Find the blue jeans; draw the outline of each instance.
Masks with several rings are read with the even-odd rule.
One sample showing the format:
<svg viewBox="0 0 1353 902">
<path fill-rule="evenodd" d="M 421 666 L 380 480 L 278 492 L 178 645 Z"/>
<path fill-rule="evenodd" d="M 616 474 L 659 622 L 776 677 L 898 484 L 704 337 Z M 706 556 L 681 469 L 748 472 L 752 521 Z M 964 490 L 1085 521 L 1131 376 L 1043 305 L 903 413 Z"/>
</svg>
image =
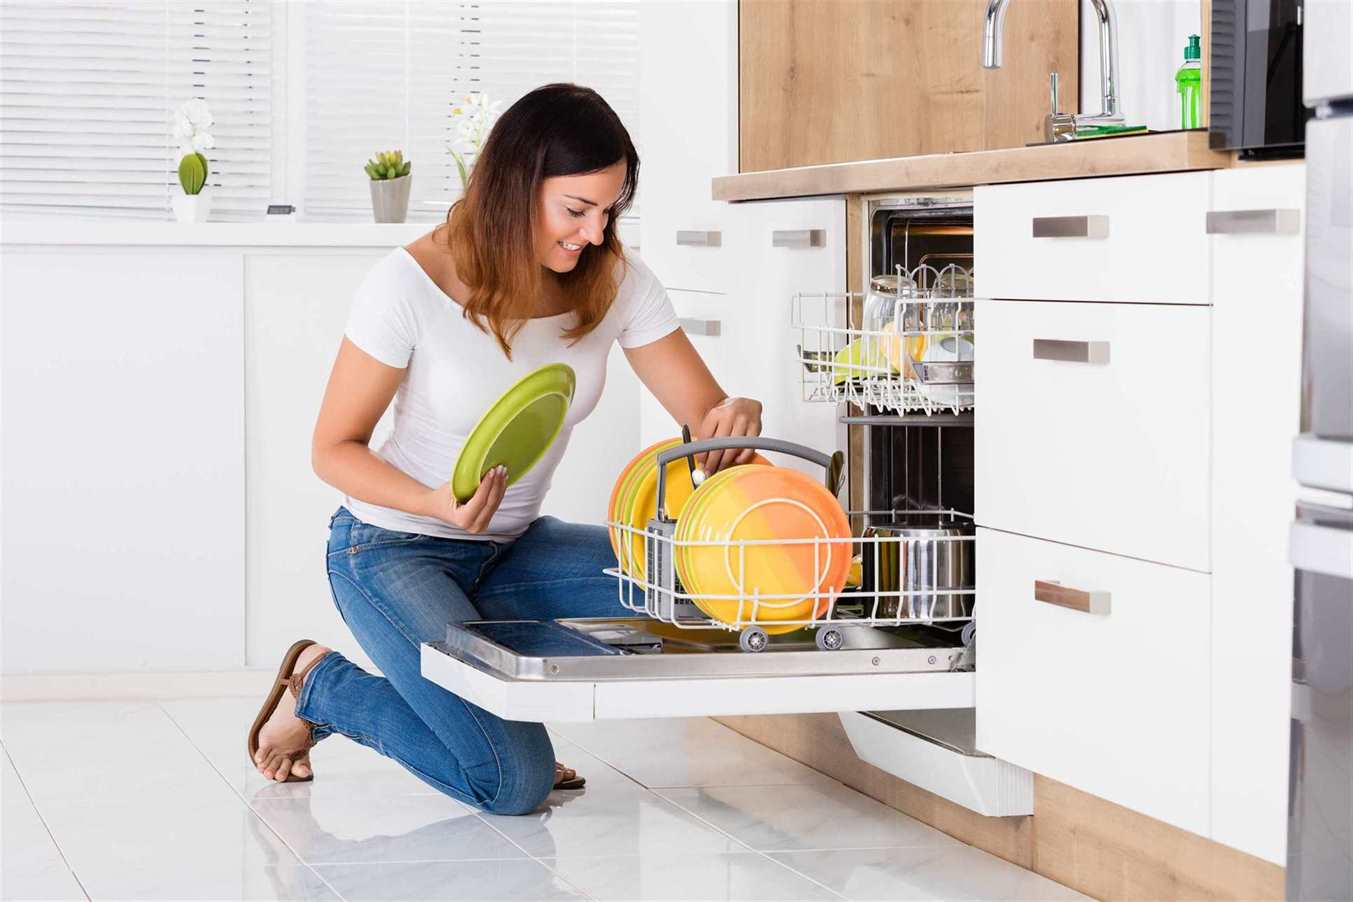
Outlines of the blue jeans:
<svg viewBox="0 0 1353 902">
<path fill-rule="evenodd" d="M 361 522 L 341 506 L 331 519 L 326 566 L 334 601 L 354 637 L 384 675 L 374 677 L 336 652 L 327 655 L 310 671 L 297 706 L 297 715 L 315 724 L 316 740 L 336 731 L 389 757 L 438 791 L 496 814 L 525 814 L 538 808 L 554 783 L 554 751 L 542 724 L 502 720 L 422 677 L 420 670 L 420 643 L 444 639 L 448 623 L 464 621 L 630 615 L 620 602 L 615 578 L 601 571 L 617 564 L 605 527 L 567 523 L 548 516 L 537 519 L 514 542 L 460 540 L 387 530 Z"/>
</svg>

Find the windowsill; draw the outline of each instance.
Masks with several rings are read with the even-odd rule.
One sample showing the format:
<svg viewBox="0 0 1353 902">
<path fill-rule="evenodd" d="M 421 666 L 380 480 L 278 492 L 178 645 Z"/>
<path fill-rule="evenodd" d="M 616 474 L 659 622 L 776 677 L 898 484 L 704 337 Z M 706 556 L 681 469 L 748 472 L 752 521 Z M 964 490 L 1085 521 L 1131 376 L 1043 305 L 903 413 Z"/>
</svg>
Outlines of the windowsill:
<svg viewBox="0 0 1353 902">
<path fill-rule="evenodd" d="M 433 228 L 434 223 L 420 222 L 400 224 L 272 222 L 242 223 L 186 223 L 137 220 L 130 221 L 98 220 L 44 220 L 6 221 L 0 225 L 0 246 L 170 246 L 217 247 L 354 247 L 393 248 L 410 242 Z"/>
<path fill-rule="evenodd" d="M 26 246 L 43 247 L 79 246 L 216 247 L 318 247 L 392 248 L 407 244 L 432 229 L 436 223 L 422 222 L 392 224 L 356 223 L 259 222 L 255 223 L 186 223 L 139 220 L 126 221 L 38 219 L 0 221 L 0 245 L 6 248 Z M 638 247 L 638 218 L 626 216 L 617 223 L 621 239 L 631 250 Z"/>
</svg>

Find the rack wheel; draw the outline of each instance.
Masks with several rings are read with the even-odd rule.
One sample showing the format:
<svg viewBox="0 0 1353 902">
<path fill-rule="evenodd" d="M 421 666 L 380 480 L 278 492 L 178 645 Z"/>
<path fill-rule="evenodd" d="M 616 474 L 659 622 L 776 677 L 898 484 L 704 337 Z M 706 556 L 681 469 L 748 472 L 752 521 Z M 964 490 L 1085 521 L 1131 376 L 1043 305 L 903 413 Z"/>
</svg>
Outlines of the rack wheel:
<svg viewBox="0 0 1353 902">
<path fill-rule="evenodd" d="M 742 650 L 748 652 L 761 652 L 769 645 L 769 638 L 765 630 L 759 627 L 753 626 L 743 630 L 739 637 L 739 645 Z"/>
<path fill-rule="evenodd" d="M 975 643 L 976 621 L 969 621 L 963 628 L 960 635 L 962 643 L 965 647 L 970 647 Z"/>
<path fill-rule="evenodd" d="M 844 638 L 842 633 L 838 628 L 832 627 L 828 628 L 818 628 L 815 632 L 815 641 L 818 648 L 824 651 L 833 651 L 842 648 L 844 644 Z"/>
</svg>

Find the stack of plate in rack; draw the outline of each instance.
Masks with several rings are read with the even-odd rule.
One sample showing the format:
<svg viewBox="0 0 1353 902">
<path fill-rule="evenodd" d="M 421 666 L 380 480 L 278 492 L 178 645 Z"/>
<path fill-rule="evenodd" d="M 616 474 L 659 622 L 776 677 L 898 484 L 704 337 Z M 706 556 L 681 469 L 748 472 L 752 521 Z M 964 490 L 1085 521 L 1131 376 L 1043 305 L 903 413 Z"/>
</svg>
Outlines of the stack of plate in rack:
<svg viewBox="0 0 1353 902">
<path fill-rule="evenodd" d="M 807 475 L 788 468 L 737 466 L 719 472 L 701 486 L 676 526 L 674 559 L 677 573 L 695 604 L 711 618 L 740 627 L 757 624 L 773 635 L 800 628 L 800 624 L 772 625 L 777 621 L 805 621 L 828 614 L 832 599 L 843 590 L 851 565 L 852 538 L 848 516 L 831 492 Z"/>
</svg>

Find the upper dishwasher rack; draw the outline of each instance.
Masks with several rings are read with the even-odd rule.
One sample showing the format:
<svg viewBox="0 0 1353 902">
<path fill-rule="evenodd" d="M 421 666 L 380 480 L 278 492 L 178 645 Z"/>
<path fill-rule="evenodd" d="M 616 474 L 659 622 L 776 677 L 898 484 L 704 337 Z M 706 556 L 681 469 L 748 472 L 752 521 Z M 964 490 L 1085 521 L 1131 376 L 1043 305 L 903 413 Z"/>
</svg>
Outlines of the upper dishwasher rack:
<svg viewBox="0 0 1353 902">
<path fill-rule="evenodd" d="M 892 307 L 882 316 L 883 328 L 864 328 L 864 311 L 868 295 L 861 293 L 798 293 L 792 299 L 791 322 L 795 335 L 803 400 L 831 402 L 850 401 L 863 408 L 872 407 L 899 413 L 958 413 L 972 408 L 975 343 L 972 270 L 954 263 L 940 268 L 925 263 L 906 273 L 913 287 L 887 302 Z"/>
</svg>

